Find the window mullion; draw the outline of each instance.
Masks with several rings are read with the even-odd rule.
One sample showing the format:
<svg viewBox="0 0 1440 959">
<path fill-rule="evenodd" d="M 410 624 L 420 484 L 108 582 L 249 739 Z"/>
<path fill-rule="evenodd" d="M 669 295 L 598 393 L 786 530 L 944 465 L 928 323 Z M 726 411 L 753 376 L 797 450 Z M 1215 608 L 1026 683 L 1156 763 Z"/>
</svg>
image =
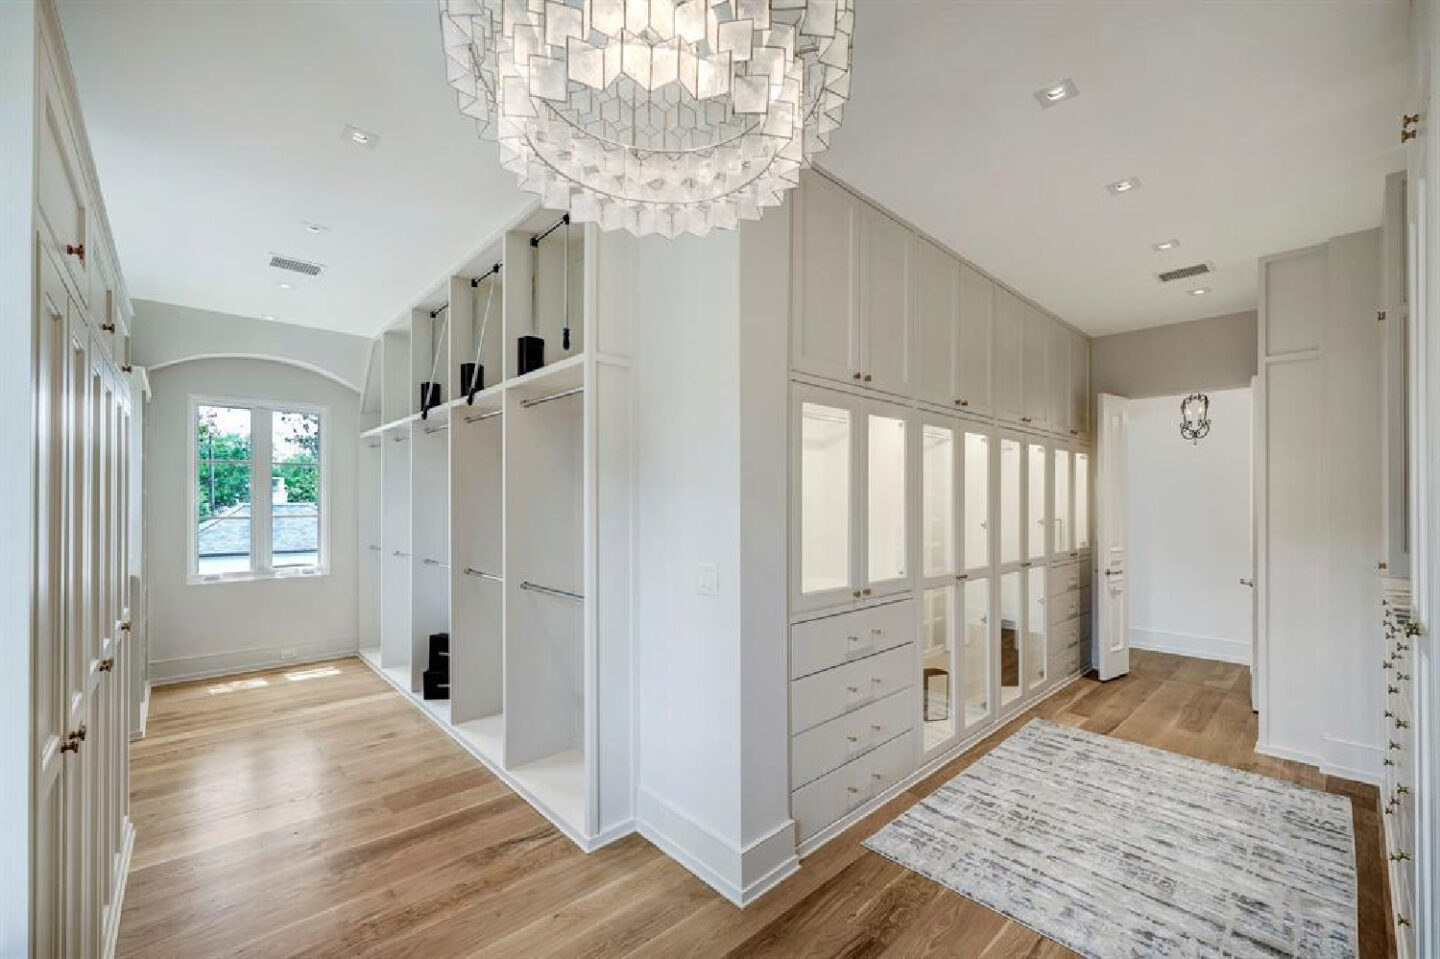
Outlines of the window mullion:
<svg viewBox="0 0 1440 959">
<path fill-rule="evenodd" d="M 252 540 L 256 545 L 252 562 L 252 570 L 259 575 L 273 572 L 271 540 L 272 536 L 272 409 L 256 406 L 253 411 L 251 452 L 252 496 Z"/>
</svg>

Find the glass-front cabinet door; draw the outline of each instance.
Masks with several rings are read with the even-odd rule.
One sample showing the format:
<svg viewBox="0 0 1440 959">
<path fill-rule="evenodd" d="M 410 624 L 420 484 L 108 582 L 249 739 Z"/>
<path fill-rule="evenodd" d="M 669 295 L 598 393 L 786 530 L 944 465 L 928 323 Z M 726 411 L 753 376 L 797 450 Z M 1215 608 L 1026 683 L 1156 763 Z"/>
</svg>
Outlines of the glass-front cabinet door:
<svg viewBox="0 0 1440 959">
<path fill-rule="evenodd" d="M 999 538 L 996 572 L 998 587 L 996 596 L 998 619 L 998 641 L 996 659 L 998 706 L 1001 713 L 1014 708 L 1023 695 L 1024 613 L 1024 574 L 1028 545 L 1027 526 L 1026 441 L 1017 434 L 1001 433 L 996 441 L 998 461 L 993 473 L 998 487 L 996 491 Z"/>
<path fill-rule="evenodd" d="M 1072 459 L 1071 450 L 1057 448 L 1053 452 L 1052 554 L 1057 558 L 1069 556 L 1074 551 L 1071 467 Z"/>
<path fill-rule="evenodd" d="M 1074 541 L 1076 551 L 1084 552 L 1091 549 L 1090 510 L 1090 470 L 1091 456 L 1089 452 L 1076 450 L 1073 457 L 1074 468 L 1073 477 L 1074 499 Z"/>
<path fill-rule="evenodd" d="M 909 410 L 816 387 L 793 386 L 792 415 L 793 459 L 796 475 L 793 481 L 791 553 L 792 613 L 858 604 L 880 597 L 907 592 L 911 587 L 909 484 Z"/>
<path fill-rule="evenodd" d="M 792 537 L 792 607 L 797 611 L 824 607 L 860 598 L 856 558 L 856 412 L 847 405 L 849 398 L 842 394 L 796 387 L 792 435 L 798 444 L 794 461 L 798 473 L 793 508 L 795 519 Z"/>
</svg>

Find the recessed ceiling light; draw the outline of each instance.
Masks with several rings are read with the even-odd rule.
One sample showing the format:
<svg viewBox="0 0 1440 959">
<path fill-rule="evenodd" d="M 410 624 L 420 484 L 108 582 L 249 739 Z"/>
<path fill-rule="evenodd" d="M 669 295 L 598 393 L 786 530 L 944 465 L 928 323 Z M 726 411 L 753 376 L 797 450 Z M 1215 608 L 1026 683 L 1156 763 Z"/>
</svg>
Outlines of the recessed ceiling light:
<svg viewBox="0 0 1440 959">
<path fill-rule="evenodd" d="M 1158 252 L 1164 252 L 1172 250 L 1178 247 L 1181 243 L 1176 239 L 1170 239 L 1153 244 L 1153 249 Z"/>
<path fill-rule="evenodd" d="M 342 132 L 342 138 L 347 139 L 358 145 L 366 147 L 373 147 L 378 143 L 379 137 L 375 134 L 352 125 L 346 125 Z"/>
<path fill-rule="evenodd" d="M 1191 296 L 1202 296 L 1208 294 L 1211 289 L 1203 287 L 1201 288 L 1196 288 L 1188 291 Z"/>
<path fill-rule="evenodd" d="M 288 290 L 293 288 L 293 284 L 289 282 L 282 281 L 277 284 L 280 289 L 284 290 Z"/>
<path fill-rule="evenodd" d="M 1106 186 L 1107 191 L 1113 195 L 1119 195 L 1131 192 L 1139 188 L 1141 184 L 1138 177 L 1130 177 L 1111 183 Z"/>
<path fill-rule="evenodd" d="M 319 235 L 328 232 L 328 228 L 319 224 L 307 221 L 302 224 L 306 232 L 313 235 Z"/>
<path fill-rule="evenodd" d="M 1057 83 L 1035 91 L 1033 95 L 1042 108 L 1048 108 L 1077 96 L 1079 91 L 1073 80 L 1067 78 Z"/>
</svg>

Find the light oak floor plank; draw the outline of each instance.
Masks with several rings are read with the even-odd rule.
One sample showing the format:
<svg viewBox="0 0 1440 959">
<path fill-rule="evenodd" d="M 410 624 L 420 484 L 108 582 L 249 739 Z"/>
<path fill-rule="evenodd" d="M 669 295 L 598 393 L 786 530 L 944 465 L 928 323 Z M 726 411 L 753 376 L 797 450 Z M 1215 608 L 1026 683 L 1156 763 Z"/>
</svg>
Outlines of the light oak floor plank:
<svg viewBox="0 0 1440 959">
<path fill-rule="evenodd" d="M 1346 795 L 1354 804 L 1362 959 L 1393 957 L 1378 795 L 1374 787 L 1323 776 L 1315 768 L 1254 753 L 1257 723 L 1249 703 L 1249 673 L 1244 667 L 1136 650 L 1130 676 L 1104 684 L 1087 677 L 1007 723 L 999 732 L 900 795 L 805 860 L 799 873 L 742 912 L 636 835 L 586 856 L 358 660 L 348 659 L 160 688 L 153 692 L 147 739 L 132 746 L 131 811 L 137 833 L 117 953 L 126 957 L 462 957 L 631 957 L 635 959 L 701 959 L 705 957 L 938 957 L 1042 959 L 1073 955 L 1049 939 L 862 848 L 863 839 L 978 759 L 1035 716 Z"/>
</svg>

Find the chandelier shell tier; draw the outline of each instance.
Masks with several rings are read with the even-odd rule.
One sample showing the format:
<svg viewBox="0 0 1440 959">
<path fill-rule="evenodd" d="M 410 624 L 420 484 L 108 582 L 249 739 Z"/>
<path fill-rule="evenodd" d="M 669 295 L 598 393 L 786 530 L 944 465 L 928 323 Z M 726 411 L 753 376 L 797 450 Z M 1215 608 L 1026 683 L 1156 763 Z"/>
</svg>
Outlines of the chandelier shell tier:
<svg viewBox="0 0 1440 959">
<path fill-rule="evenodd" d="M 460 112 L 476 120 L 482 135 L 498 142 L 502 162 L 547 208 L 569 211 L 573 219 L 642 235 L 706 234 L 713 228 L 731 228 L 778 204 L 840 125 L 849 90 L 855 0 L 439 0 L 448 80 L 456 91 Z"/>
</svg>

